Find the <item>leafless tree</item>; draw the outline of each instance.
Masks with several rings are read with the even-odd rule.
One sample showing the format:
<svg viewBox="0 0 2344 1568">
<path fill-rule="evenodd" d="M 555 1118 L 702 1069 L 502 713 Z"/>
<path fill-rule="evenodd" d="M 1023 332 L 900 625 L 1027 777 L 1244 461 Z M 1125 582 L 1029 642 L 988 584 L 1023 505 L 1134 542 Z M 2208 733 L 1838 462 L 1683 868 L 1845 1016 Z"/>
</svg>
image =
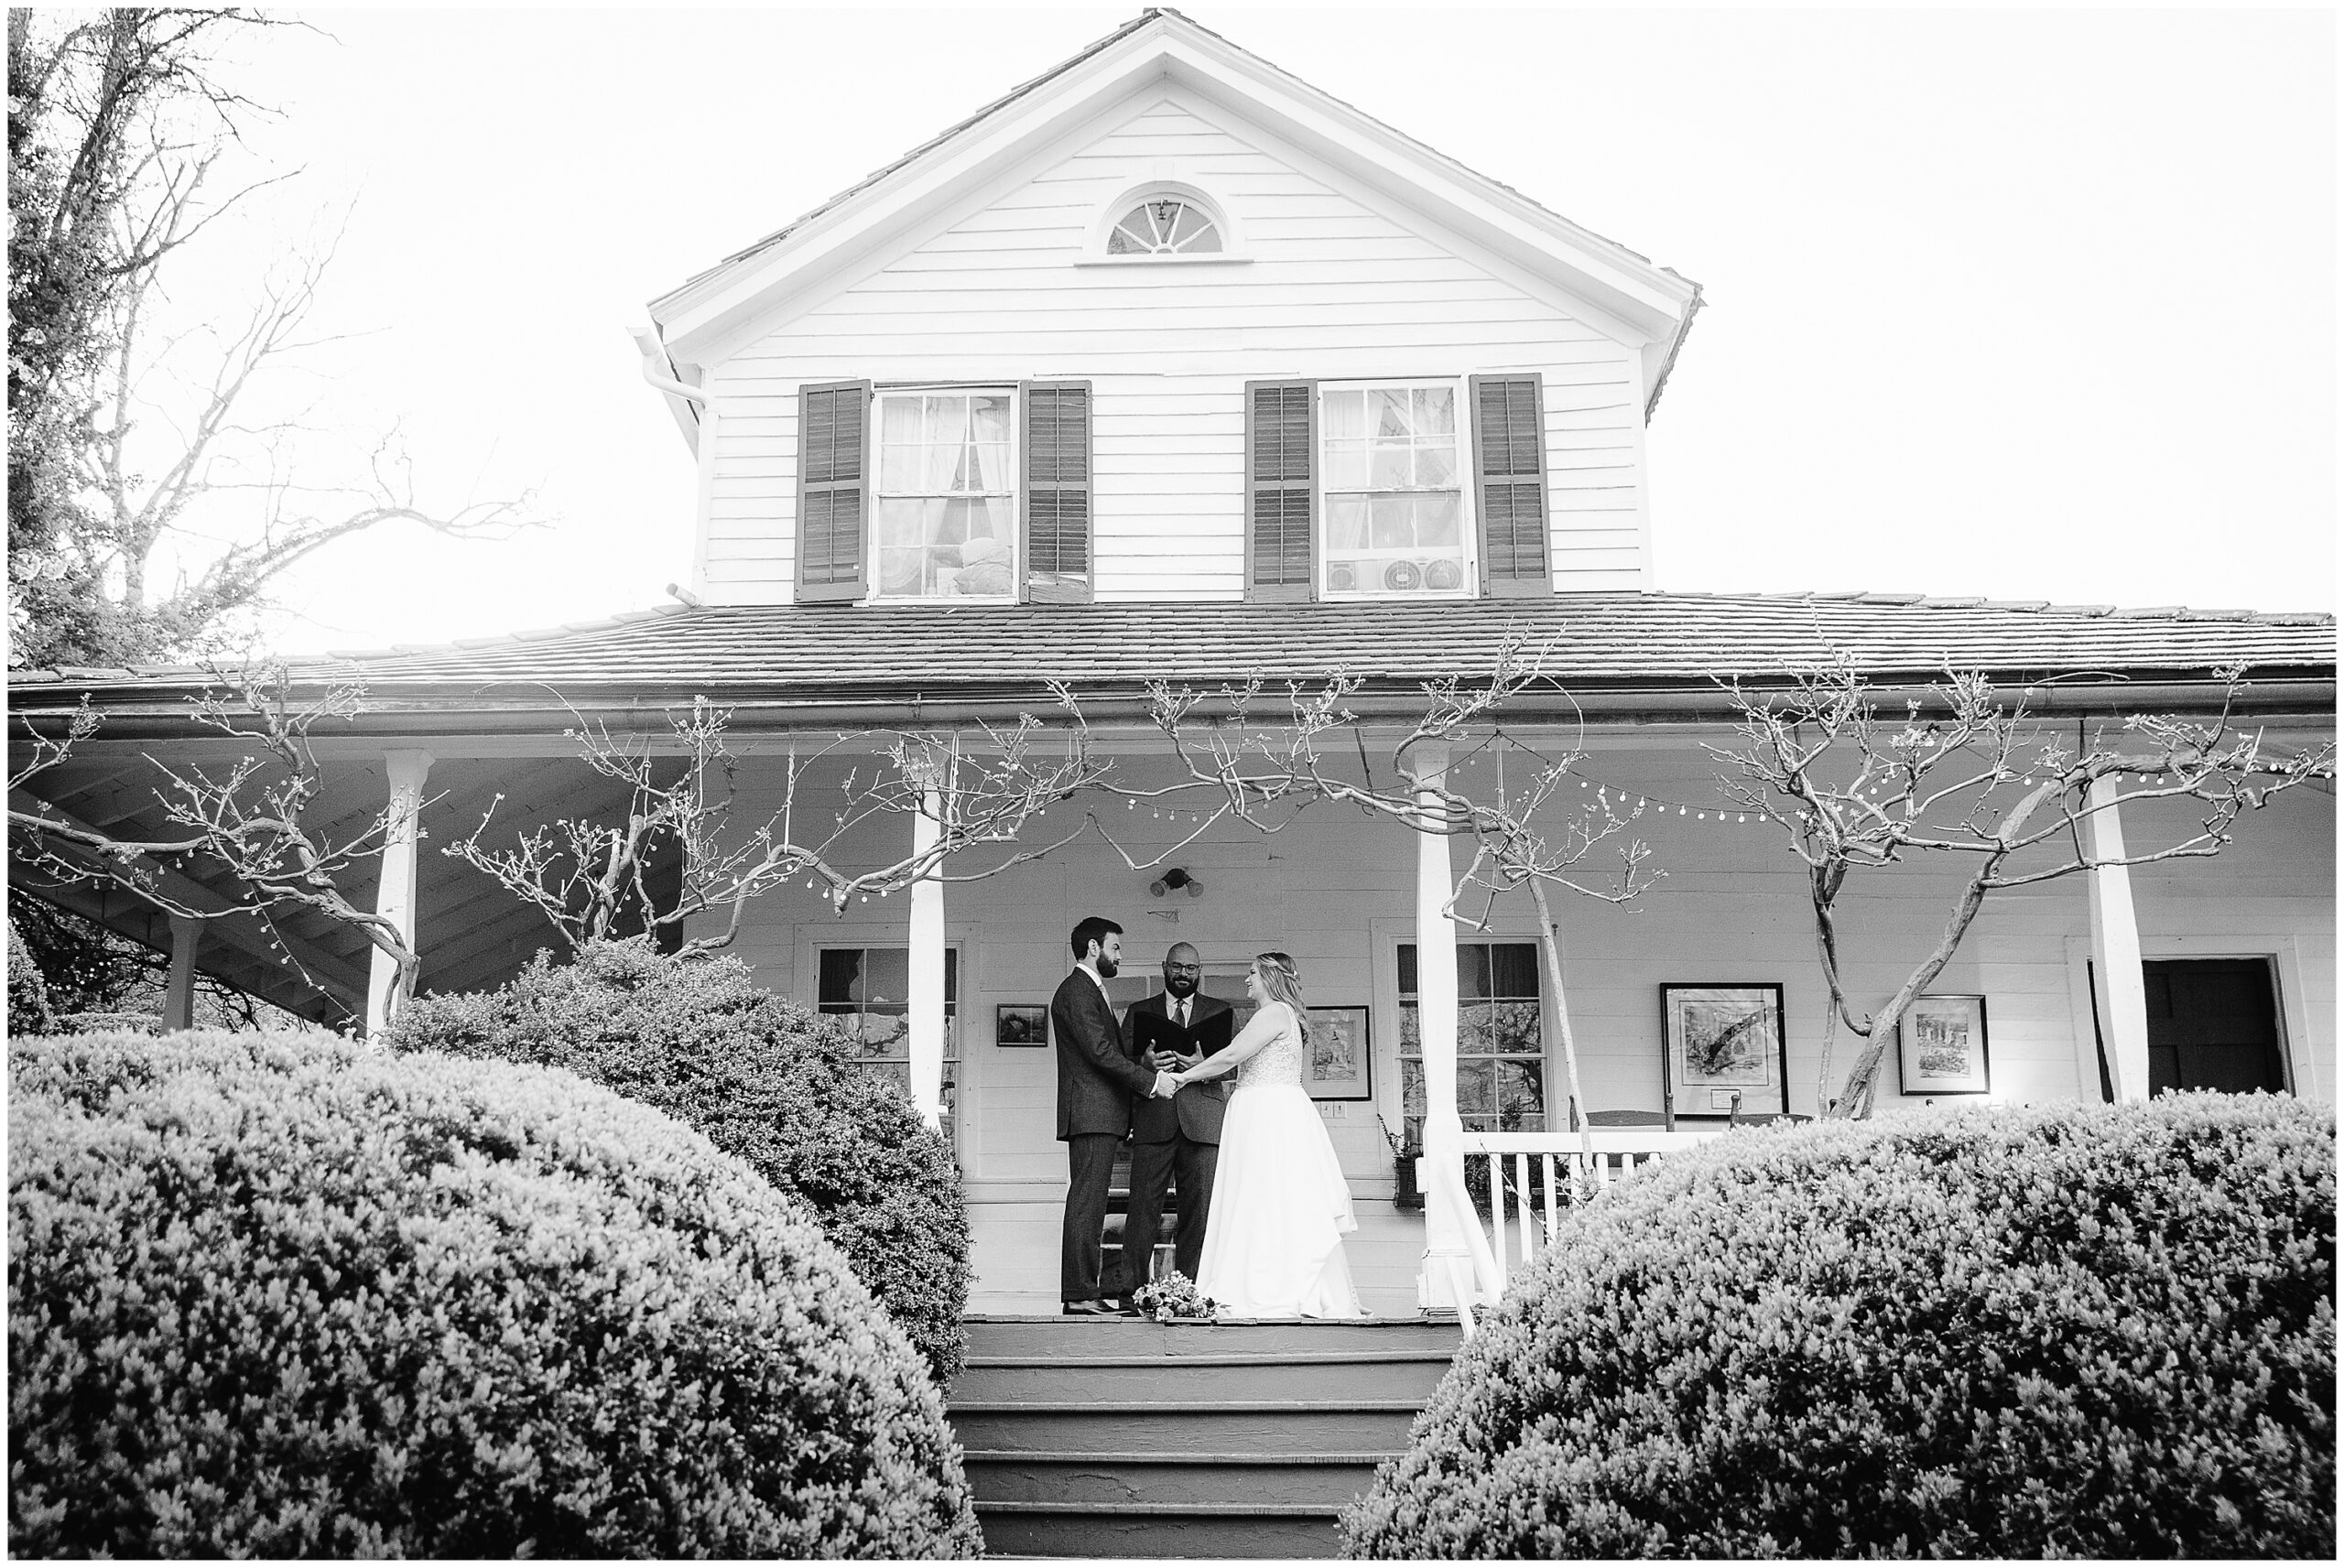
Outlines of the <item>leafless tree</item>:
<svg viewBox="0 0 2344 1568">
<path fill-rule="evenodd" d="M 192 704 L 200 723 L 250 748 L 223 769 L 169 764 L 150 757 L 165 781 L 155 789 L 164 828 L 150 838 L 122 838 L 61 817 L 22 789 L 96 732 L 100 721 L 85 698 L 61 734 L 28 730 L 20 764 L 10 775 L 9 838 L 17 860 L 61 881 L 107 881 L 132 890 L 166 914 L 200 920 L 227 919 L 287 906 L 309 909 L 356 932 L 395 962 L 397 979 L 385 1007 L 393 1016 L 412 994 L 420 958 L 392 919 L 352 903 L 340 883 L 348 870 L 379 856 L 391 825 L 387 810 L 354 834 L 338 835 L 310 820 L 323 786 L 309 732 L 321 723 L 350 720 L 364 708 L 364 687 L 355 683 L 334 684 L 313 697 L 298 697 L 282 665 L 212 671 L 212 683 Z M 223 874 L 242 892 L 224 909 L 189 901 L 162 875 L 166 863 Z M 371 1031 L 387 1024 L 389 1016 L 364 1021 Z"/>
<path fill-rule="evenodd" d="M 1558 889 L 1607 903 L 1628 903 L 1664 874 L 1649 867 L 1650 849 L 1628 832 L 1644 809 L 1604 795 L 1566 802 L 1562 792 L 1584 757 L 1577 749 L 1547 752 L 1503 730 L 1495 722 L 1503 708 L 1535 687 L 1556 688 L 1544 670 L 1552 650 L 1514 634 L 1505 641 L 1488 678 L 1447 676 L 1423 684 L 1424 706 L 1395 749 L 1395 770 L 1379 778 L 1360 718 L 1349 705 L 1363 683 L 1340 671 L 1317 686 L 1288 682 L 1281 704 L 1264 715 L 1262 679 L 1206 693 L 1160 681 L 1149 685 L 1151 719 L 1168 741 L 1184 776 L 1159 789 L 1131 792 L 1139 796 L 1181 797 L 1201 792 L 1213 805 L 1183 844 L 1228 816 L 1274 834 L 1293 819 L 1280 806 L 1329 801 L 1424 832 L 1468 838 L 1473 853 L 1446 903 L 1449 915 L 1484 930 L 1500 896 L 1526 890 L 1535 903 L 1574 1120 L 1585 1135 L 1589 1128 L 1550 891 Z M 1598 874 L 1599 852 L 1609 847 L 1617 857 L 1609 873 Z M 1493 764 L 1467 783 L 1466 759 Z M 1446 749 L 1445 765 L 1418 765 L 1437 747 Z"/>
<path fill-rule="evenodd" d="M 2225 692 L 2218 711 L 2202 720 L 2138 713 L 2072 747 L 2020 701 L 2004 705 L 1982 673 L 1955 671 L 1884 718 L 1879 691 L 1847 656 L 1796 673 L 1788 689 L 1774 694 L 1730 685 L 1740 716 L 1737 742 L 1707 750 L 1733 772 L 1720 782 L 1728 801 L 1778 824 L 1806 866 L 1828 1008 L 1818 1099 L 1828 1118 L 1869 1115 L 1882 1060 L 1910 1005 L 1942 972 L 1991 894 L 2103 868 L 2214 856 L 2230 843 L 2237 818 L 2286 790 L 2334 773 L 2333 744 L 2275 755 L 2233 716 L 2245 672 L 2237 665 L 2214 672 Z M 1843 979 L 1839 903 L 1850 876 L 1934 855 L 1964 863 L 1968 874 L 1932 946 L 1876 1011 L 1861 1013 Z M 2195 826 L 2115 856 L 2095 852 L 2091 819 L 2117 806 L 2116 784 L 2126 774 L 2136 780 L 2122 802 L 2191 802 Z M 1862 1044 L 1838 1091 L 1829 1083 L 1833 1039 L 1842 1024 Z"/>
<path fill-rule="evenodd" d="M 249 10 L 128 7 L 95 13 L 13 11 L 10 16 L 10 613 L 13 661 L 38 665 L 118 665 L 143 658 L 210 654 L 250 634 L 250 616 L 288 568 L 332 542 L 396 521 L 461 536 L 497 536 L 530 520 L 526 496 L 444 505 L 420 501 L 396 428 L 342 453 L 321 449 L 317 399 L 304 406 L 280 393 L 331 340 L 308 327 L 332 245 L 296 246 L 252 280 L 257 301 L 245 312 L 224 299 L 176 297 L 180 255 L 210 227 L 288 175 L 224 178 L 243 152 L 245 124 L 268 113 L 223 85 L 216 52 L 233 39 L 302 22 Z"/>
<path fill-rule="evenodd" d="M 592 772 L 626 786 L 629 801 L 624 822 L 570 818 L 521 831 L 509 848 L 489 845 L 496 802 L 472 832 L 442 848 L 543 911 L 576 946 L 607 937 L 630 916 L 658 931 L 716 911 L 722 927 L 683 943 L 686 951 L 718 950 L 733 941 L 751 901 L 798 877 L 818 883 L 839 913 L 859 896 L 898 892 L 923 881 L 969 881 L 1037 858 L 1081 835 L 1085 825 L 977 871 L 947 871 L 945 861 L 974 848 L 1012 843 L 1047 806 L 1102 782 L 1107 765 L 1093 756 L 1079 718 L 1068 755 L 1043 757 L 1036 744 L 1045 727 L 1029 714 L 1010 727 L 981 726 L 971 734 L 894 730 L 855 731 L 808 741 L 787 756 L 779 806 L 753 825 L 736 824 L 737 760 L 726 736 L 732 713 L 703 699 L 668 717 L 668 736 L 612 735 L 604 724 L 579 716 L 565 732 Z M 934 825 L 930 841 L 877 869 L 852 871 L 841 863 L 841 847 L 874 816 L 917 816 Z M 811 799 L 810 775 L 818 764 L 854 753 L 836 799 Z M 680 866 L 680 892 L 663 899 L 649 885 L 655 863 L 669 857 Z"/>
</svg>

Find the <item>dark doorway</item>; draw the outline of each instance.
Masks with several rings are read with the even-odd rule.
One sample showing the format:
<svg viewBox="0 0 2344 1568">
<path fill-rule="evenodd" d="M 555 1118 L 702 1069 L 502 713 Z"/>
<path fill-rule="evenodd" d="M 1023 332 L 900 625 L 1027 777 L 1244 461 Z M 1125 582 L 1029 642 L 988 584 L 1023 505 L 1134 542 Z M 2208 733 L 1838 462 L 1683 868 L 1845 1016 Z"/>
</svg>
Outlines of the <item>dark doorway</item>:
<svg viewBox="0 0 2344 1568">
<path fill-rule="evenodd" d="M 2225 1092 L 2284 1091 L 2286 1085 L 2279 1046 L 2272 969 L 2267 959 L 2151 960 L 2143 964 L 2151 1094 L 2180 1089 L 2209 1089 Z"/>
</svg>

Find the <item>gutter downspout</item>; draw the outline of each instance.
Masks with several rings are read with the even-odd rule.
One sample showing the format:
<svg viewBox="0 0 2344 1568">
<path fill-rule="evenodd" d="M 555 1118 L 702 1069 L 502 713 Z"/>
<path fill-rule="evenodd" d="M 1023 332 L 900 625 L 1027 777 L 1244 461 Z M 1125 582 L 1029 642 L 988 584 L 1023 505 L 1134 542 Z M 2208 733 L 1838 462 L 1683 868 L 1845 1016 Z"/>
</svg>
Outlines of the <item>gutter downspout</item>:
<svg viewBox="0 0 2344 1568">
<path fill-rule="evenodd" d="M 697 455 L 701 422 L 698 410 L 711 402 L 709 390 L 684 383 L 675 375 L 673 366 L 654 328 L 642 327 L 628 329 L 640 357 L 642 374 L 646 383 L 668 397 L 670 412 Z"/>
</svg>

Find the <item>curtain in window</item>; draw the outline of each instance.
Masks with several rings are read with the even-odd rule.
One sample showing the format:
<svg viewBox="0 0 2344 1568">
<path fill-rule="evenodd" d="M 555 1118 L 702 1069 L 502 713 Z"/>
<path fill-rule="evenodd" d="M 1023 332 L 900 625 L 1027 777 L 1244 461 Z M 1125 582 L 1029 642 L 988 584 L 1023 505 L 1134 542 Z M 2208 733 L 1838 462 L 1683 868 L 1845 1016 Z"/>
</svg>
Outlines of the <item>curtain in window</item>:
<svg viewBox="0 0 2344 1568">
<path fill-rule="evenodd" d="M 1013 590 L 1015 478 L 1012 463 L 1012 395 L 1003 392 L 885 394 L 881 397 L 878 528 L 880 592 L 888 595 L 1004 597 Z"/>
</svg>

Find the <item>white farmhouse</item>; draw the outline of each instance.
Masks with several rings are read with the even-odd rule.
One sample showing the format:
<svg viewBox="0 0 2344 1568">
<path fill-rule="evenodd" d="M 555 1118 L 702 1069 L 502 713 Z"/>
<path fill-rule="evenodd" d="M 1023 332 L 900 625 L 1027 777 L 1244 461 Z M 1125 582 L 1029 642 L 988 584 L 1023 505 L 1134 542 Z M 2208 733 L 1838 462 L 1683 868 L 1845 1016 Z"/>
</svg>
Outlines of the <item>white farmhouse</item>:
<svg viewBox="0 0 2344 1568">
<path fill-rule="evenodd" d="M 2331 618 L 1865 596 L 1673 594 L 1653 579 L 1646 438 L 1701 300 L 1698 287 L 1295 79 L 1173 11 L 1153 10 L 659 299 L 637 344 L 700 476 L 694 574 L 685 606 L 511 639 L 315 663 L 303 679 L 364 676 L 371 711 L 322 753 L 349 812 L 423 797 L 424 853 L 396 845 L 377 897 L 417 932 L 426 989 L 496 985 L 553 938 L 542 918 L 437 852 L 501 794 L 515 824 L 615 807 L 561 735 L 576 710 L 647 732 L 701 696 L 733 710 L 746 821 L 777 805 L 790 762 L 854 735 L 813 772 L 801 803 L 873 763 L 880 731 L 917 730 L 982 748 L 984 725 L 1054 716 L 1048 681 L 1068 683 L 1123 788 L 1156 792 L 1185 778 L 1147 715 L 1150 679 L 1199 687 L 1359 676 L 1340 766 L 1386 784 L 1427 680 L 1486 677 L 1511 637 L 1549 646 L 1543 681 L 1416 770 L 1470 782 L 1536 752 L 1584 752 L 1573 782 L 1629 810 L 1666 879 L 1625 908 L 1561 893 L 1554 905 L 1588 1109 L 1616 1143 L 1818 1108 L 1823 994 L 1804 878 L 1776 829 L 1721 808 L 1711 756 L 1732 717 L 1721 679 L 1765 685 L 1839 653 L 1892 689 L 1980 668 L 2030 705 L 2069 746 L 2135 712 L 2205 713 L 2222 699 L 2217 666 L 2248 665 L 2252 717 L 2283 748 L 2332 736 L 2336 631 Z M 1311 806 L 1272 835 L 1213 815 L 1210 795 L 1091 794 L 1051 807 L 1024 841 L 1054 841 L 1091 812 L 1102 827 L 999 875 L 836 904 L 799 881 L 751 904 L 734 947 L 774 989 L 863 1021 L 874 1053 L 951 1131 L 975 1222 L 978 1313 L 1055 1312 L 1065 1159 L 1053 1132 L 1053 1060 L 1015 1011 L 1046 1002 L 1069 965 L 1068 930 L 1091 914 L 1121 921 L 1129 952 L 1120 999 L 1145 994 L 1167 946 L 1192 943 L 1224 993 L 1262 949 L 1294 954 L 1308 997 L 1363 1050 L 1318 1087 L 1362 1220 L 1351 1263 L 1371 1310 L 1396 1317 L 1490 1296 L 1517 1229 L 1491 1256 L 1409 1206 L 1383 1129 L 1448 1128 L 1528 1159 L 1569 1148 L 1554 996 L 1527 898 L 1446 909 L 1463 860 L 1453 840 L 1334 806 Z M 1992 900 L 1933 990 L 1975 1000 L 1980 1092 L 2034 1103 L 2198 1085 L 2335 1097 L 2333 790 L 2300 789 L 2245 823 L 2222 856 L 2055 881 Z M 103 826 L 139 820 L 147 752 L 201 746 L 185 714 L 190 671 L 146 669 L 19 678 L 14 706 L 54 716 L 89 691 L 107 727 L 35 787 L 48 808 Z M 367 954 L 346 931 L 294 917 L 180 929 L 189 962 L 323 1019 L 365 1008 Z M 1940 866 L 1882 876 L 1844 936 L 1851 989 L 1883 1000 L 1934 938 L 1954 882 Z M 1755 1076 L 1728 1091 L 1687 1075 L 1664 1015 L 1689 989 L 1771 1003 Z M 159 946 L 170 926 L 120 892 L 50 892 Z M 841 850 L 850 869 L 901 859 L 917 824 L 878 816 Z M 2139 843 L 2186 826 L 2171 808 L 2109 813 Z M 1948 1102 L 1905 1081 L 1892 1054 L 1883 1103 Z"/>
</svg>

